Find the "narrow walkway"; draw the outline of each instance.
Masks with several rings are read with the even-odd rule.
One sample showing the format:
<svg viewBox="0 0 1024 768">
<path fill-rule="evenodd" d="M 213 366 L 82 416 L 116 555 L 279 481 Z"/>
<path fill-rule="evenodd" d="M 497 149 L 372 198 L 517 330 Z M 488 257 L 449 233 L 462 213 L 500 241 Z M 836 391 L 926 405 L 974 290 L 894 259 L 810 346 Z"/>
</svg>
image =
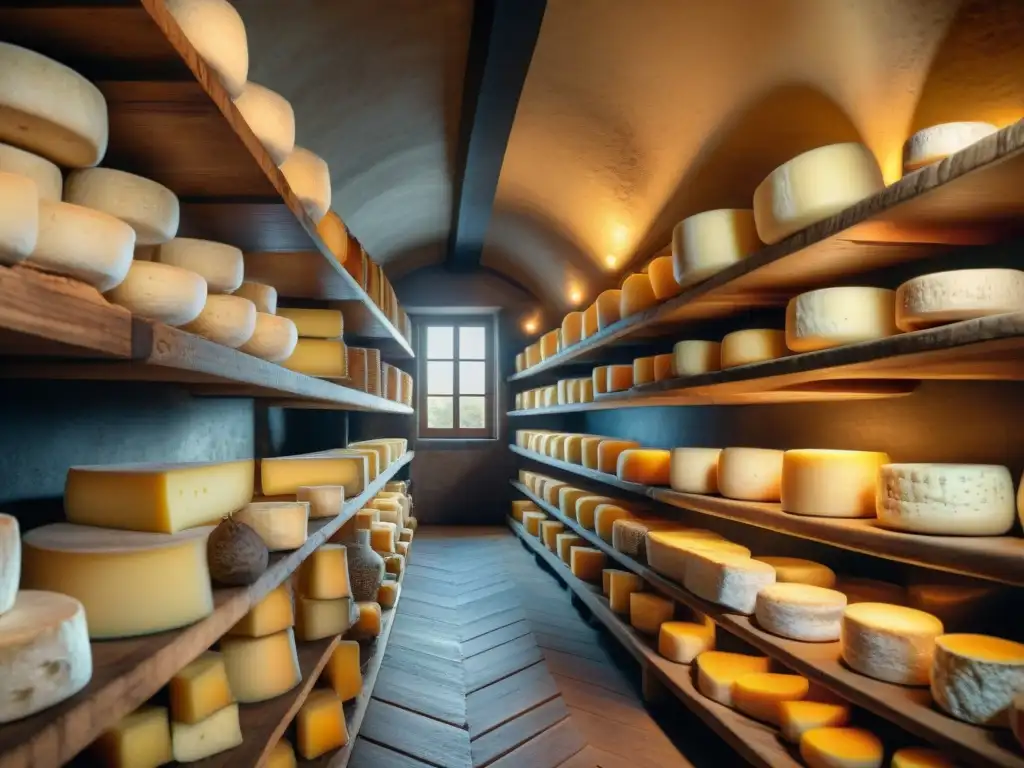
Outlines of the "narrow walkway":
<svg viewBox="0 0 1024 768">
<path fill-rule="evenodd" d="M 426 528 L 418 532 L 387 652 L 350 765 L 354 768 L 489 767 L 499 768 L 682 768 L 690 765 L 644 708 L 638 693 L 639 679 L 621 666 L 603 633 L 587 624 L 571 604 L 568 592 L 525 551 L 511 532 L 503 528 Z"/>
</svg>

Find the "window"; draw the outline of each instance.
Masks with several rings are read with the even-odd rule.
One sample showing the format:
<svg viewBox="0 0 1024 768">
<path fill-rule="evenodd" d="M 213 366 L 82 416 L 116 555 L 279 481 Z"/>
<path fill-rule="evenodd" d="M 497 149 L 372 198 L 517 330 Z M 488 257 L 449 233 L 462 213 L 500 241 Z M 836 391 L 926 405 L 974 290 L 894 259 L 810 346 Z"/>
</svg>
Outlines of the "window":
<svg viewBox="0 0 1024 768">
<path fill-rule="evenodd" d="M 458 438 L 489 438 L 494 436 L 494 345 L 493 320 L 489 317 L 455 319 L 446 316 L 418 322 L 420 380 L 424 385 L 419 388 L 419 434 L 423 437 Z"/>
</svg>

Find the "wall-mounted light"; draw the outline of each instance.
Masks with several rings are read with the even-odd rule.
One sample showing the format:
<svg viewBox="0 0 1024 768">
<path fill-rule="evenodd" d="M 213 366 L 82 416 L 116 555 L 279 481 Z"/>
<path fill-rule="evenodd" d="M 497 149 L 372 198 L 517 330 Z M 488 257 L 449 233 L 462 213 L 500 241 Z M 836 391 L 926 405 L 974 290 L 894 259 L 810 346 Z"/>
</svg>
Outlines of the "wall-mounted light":
<svg viewBox="0 0 1024 768">
<path fill-rule="evenodd" d="M 582 301 L 583 297 L 582 292 L 579 287 L 573 286 L 570 290 L 568 296 L 570 301 L 573 306 L 578 305 Z"/>
<path fill-rule="evenodd" d="M 608 268 L 615 268 L 618 262 L 618 260 L 616 256 L 612 254 L 608 254 L 605 258 L 605 263 Z"/>
<path fill-rule="evenodd" d="M 536 333 L 538 326 L 538 322 L 534 319 L 529 319 L 524 322 L 523 326 L 523 330 L 528 334 L 532 334 Z"/>
</svg>

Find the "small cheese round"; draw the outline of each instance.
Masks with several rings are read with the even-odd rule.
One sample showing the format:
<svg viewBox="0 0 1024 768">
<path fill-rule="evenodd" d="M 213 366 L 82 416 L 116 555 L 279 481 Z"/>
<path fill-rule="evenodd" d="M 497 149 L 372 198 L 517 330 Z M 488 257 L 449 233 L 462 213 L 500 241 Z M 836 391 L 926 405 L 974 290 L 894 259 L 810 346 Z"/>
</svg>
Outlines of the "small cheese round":
<svg viewBox="0 0 1024 768">
<path fill-rule="evenodd" d="M 803 699 L 809 691 L 809 681 L 801 675 L 773 673 L 755 673 L 741 675 L 735 681 L 732 692 L 732 703 L 737 710 L 749 716 L 762 721 L 778 725 L 780 721 L 779 705 L 783 702 Z"/>
<path fill-rule="evenodd" d="M 778 502 L 780 498 L 780 491 L 784 451 L 779 450 L 752 448 L 725 448 L 719 456 L 717 481 L 719 492 L 727 498 L 751 501 Z"/>
<path fill-rule="evenodd" d="M 970 536 L 1002 535 L 1008 532 L 1016 520 L 1016 512 L 1013 480 L 1007 467 L 992 465 L 922 464 L 886 464 L 881 467 L 877 483 L 876 510 L 879 523 L 887 528 L 916 533 Z"/>
<path fill-rule="evenodd" d="M 107 149 L 108 135 L 107 103 L 98 88 L 73 70 L 41 54 L 12 44 L 0 42 L 0 140 L 42 156 L 60 165 L 79 168 L 95 166 L 101 161 Z"/>
<path fill-rule="evenodd" d="M 92 659 L 84 607 L 78 600 L 63 594 L 43 591 L 25 590 L 19 592 L 13 607 L 0 618 L 0 724 L 15 721 L 50 707 L 74 695 L 86 686 L 92 675 Z"/>
<path fill-rule="evenodd" d="M 278 294 L 276 288 L 260 283 L 248 281 L 243 281 L 238 289 L 234 291 L 233 295 L 248 299 L 255 304 L 258 312 L 275 315 L 277 311 Z"/>
<path fill-rule="evenodd" d="M 257 312 L 254 332 L 249 340 L 238 348 L 243 352 L 272 362 L 279 363 L 290 357 L 297 345 L 298 338 L 297 329 L 292 320 L 263 312 Z"/>
<path fill-rule="evenodd" d="M 845 595 L 832 589 L 796 583 L 776 583 L 763 587 L 756 597 L 755 615 L 760 626 L 768 632 L 787 638 L 809 642 L 835 641 L 839 638 L 841 618 L 847 604 Z"/>
<path fill-rule="evenodd" d="M 913 331 L 976 318 L 1024 310 L 1024 271 L 992 268 L 955 270 L 918 276 L 900 285 L 896 293 L 896 325 L 903 331 Z"/>
<path fill-rule="evenodd" d="M 852 286 L 819 289 L 798 295 L 788 302 L 786 317 L 786 345 L 792 352 L 808 352 L 892 336 L 899 333 L 894 316 L 895 292 L 888 289 Z"/>
<path fill-rule="evenodd" d="M 203 309 L 196 319 L 182 326 L 184 330 L 230 348 L 237 348 L 249 341 L 255 332 L 257 313 L 253 302 L 237 296 L 209 294 Z"/>
<path fill-rule="evenodd" d="M 583 320 L 583 312 L 575 311 L 567 314 L 564 318 L 560 327 L 562 344 L 564 349 L 578 343 L 582 340 Z"/>
<path fill-rule="evenodd" d="M 586 339 L 595 335 L 599 331 L 597 308 L 596 302 L 588 307 L 583 313 L 583 321 L 581 331 L 581 339 Z M 526 362 L 529 368 L 529 361 Z"/>
<path fill-rule="evenodd" d="M 673 490 L 684 493 L 705 494 L 718 494 L 718 467 L 721 449 L 713 448 L 679 447 L 672 450 L 670 473 L 670 486 Z"/>
<path fill-rule="evenodd" d="M 952 759 L 937 750 L 922 748 L 912 747 L 897 750 L 893 755 L 890 768 L 957 768 Z"/>
<path fill-rule="evenodd" d="M 597 328 L 599 331 L 604 330 L 621 319 L 622 290 L 618 289 L 608 289 L 599 294 L 595 302 L 597 323 Z"/>
<path fill-rule="evenodd" d="M 233 102 L 242 115 L 249 127 L 266 149 L 274 163 L 279 166 L 285 161 L 295 147 L 295 118 L 292 106 L 285 98 L 270 89 L 250 81 L 246 83 L 242 92 Z"/>
<path fill-rule="evenodd" d="M 134 253 L 135 233 L 131 226 L 109 214 L 69 203 L 44 201 L 39 202 L 39 233 L 36 247 L 27 262 L 42 270 L 68 276 L 91 285 L 101 292 L 106 292 L 122 283 L 132 263 Z"/>
<path fill-rule="evenodd" d="M 847 606 L 842 621 L 841 642 L 842 658 L 854 670 L 872 678 L 904 685 L 928 685 L 936 638 L 943 634 L 943 626 L 939 619 L 927 613 L 910 608 L 882 603 L 859 603 Z"/>
<path fill-rule="evenodd" d="M 949 634 L 938 637 L 935 642 L 935 653 L 931 671 L 931 693 L 939 707 L 957 719 L 983 726 L 1009 727 L 1011 706 L 1016 693 L 1024 689 L 1024 644 L 1000 638 L 974 634 Z"/>
<path fill-rule="evenodd" d="M 832 589 L 836 583 L 836 575 L 834 571 L 826 566 L 812 561 L 799 558 L 787 557 L 762 556 L 757 559 L 772 566 L 776 572 L 776 582 L 783 583 L 803 584 Z M 844 595 L 844 605 L 846 600 Z"/>
<path fill-rule="evenodd" d="M 297 145 L 280 168 L 290 188 L 299 200 L 314 223 L 318 223 L 325 216 L 331 205 L 331 178 L 327 163 L 314 153 Z"/>
<path fill-rule="evenodd" d="M 8 144 L 0 143 L 0 172 L 16 174 L 30 178 L 37 184 L 39 198 L 53 202 L 58 202 L 62 199 L 63 181 L 61 172 L 57 165 L 46 159 Z"/>
<path fill-rule="evenodd" d="M 0 513 L 0 616 L 7 612 L 13 607 L 20 583 L 21 555 L 20 530 L 17 519 L 9 515 Z"/>
<path fill-rule="evenodd" d="M 0 171 L 0 265 L 14 265 L 28 258 L 36 249 L 38 241 L 41 203 L 38 186 L 34 180 L 28 176 Z"/>
<path fill-rule="evenodd" d="M 805 152 L 775 169 L 756 189 L 754 195 L 754 217 L 758 235 L 764 243 L 773 244 L 813 224 L 828 218 L 883 189 L 884 181 L 876 161 L 868 147 L 858 143 L 841 143 L 822 147 Z"/>
<path fill-rule="evenodd" d="M 815 728 L 845 726 L 850 720 L 850 707 L 846 705 L 813 701 L 798 700 L 779 703 L 780 727 L 784 737 L 789 742 L 799 744 L 804 733 Z"/>
<path fill-rule="evenodd" d="M 629 448 L 620 453 L 617 460 L 616 475 L 619 480 L 643 485 L 660 486 L 669 486 L 670 476 L 671 454 L 668 450 L 656 449 Z"/>
<path fill-rule="evenodd" d="M 880 468 L 891 460 L 887 454 L 879 452 L 805 449 L 785 451 L 782 464 L 781 495 L 782 510 L 794 514 L 812 516 L 846 518 L 875 517 L 875 492 Z"/>
<path fill-rule="evenodd" d="M 988 123 L 963 121 L 939 124 L 920 130 L 907 139 L 903 148 L 903 169 L 906 174 L 937 162 L 998 131 L 996 126 Z"/>
<path fill-rule="evenodd" d="M 248 76 L 249 62 L 246 30 L 241 17 L 228 0 L 165 0 L 166 6 L 189 41 L 210 68 L 215 72 L 231 98 L 238 98 L 242 93 Z"/>
<path fill-rule="evenodd" d="M 713 649 L 715 644 L 715 625 L 709 621 L 702 623 L 671 621 L 667 621 L 661 624 L 659 631 L 658 651 L 661 656 L 674 662 L 682 664 L 689 664 L 700 654 Z"/>
<path fill-rule="evenodd" d="M 789 351 L 786 345 L 786 331 L 767 329 L 747 329 L 727 334 L 722 340 L 720 348 L 721 356 L 720 365 L 722 369 L 762 362 L 787 356 Z"/>
<path fill-rule="evenodd" d="M 244 269 L 243 251 L 233 246 L 212 241 L 189 238 L 175 238 L 159 247 L 156 258 L 159 262 L 183 268 L 199 274 L 207 282 L 209 293 L 234 293 L 242 284 Z"/>
<path fill-rule="evenodd" d="M 644 273 L 636 273 L 628 276 L 622 284 L 620 302 L 620 317 L 624 318 L 640 312 L 653 306 L 658 302 L 654 292 L 649 275 Z"/>
<path fill-rule="evenodd" d="M 179 202 L 177 196 L 164 185 L 136 175 L 107 168 L 91 168 L 72 172 L 67 178 L 64 188 L 64 198 L 66 202 L 105 212 L 127 223 L 136 232 L 136 244 L 142 246 L 164 243 L 175 236 L 179 225 Z"/>
<path fill-rule="evenodd" d="M 673 348 L 672 375 L 676 377 L 692 376 L 720 370 L 721 366 L 721 346 L 719 342 L 696 340 L 684 340 L 676 343 Z"/>
<path fill-rule="evenodd" d="M 351 242 L 354 252 L 356 246 L 345 225 L 338 214 L 329 210 L 317 226 L 317 232 L 335 259 L 340 264 L 346 264 Z"/>
<path fill-rule="evenodd" d="M 734 209 L 719 209 L 704 212 L 691 216 L 678 223 L 673 230 L 672 253 L 675 281 L 683 287 L 704 281 L 716 273 L 742 260 L 761 247 L 754 221 L 754 212 L 750 210 Z"/>
<path fill-rule="evenodd" d="M 680 293 L 682 288 L 675 279 L 673 261 L 671 254 L 653 259 L 648 266 L 647 270 L 655 298 L 659 301 L 664 301 Z"/>
<path fill-rule="evenodd" d="M 869 731 L 857 728 L 823 727 L 807 731 L 800 739 L 800 755 L 809 768 L 881 768 L 884 757 L 884 748 L 881 740 Z"/>
<path fill-rule="evenodd" d="M 201 313 L 207 298 L 207 284 L 200 275 L 182 268 L 156 262 L 132 262 L 125 281 L 105 295 L 108 300 L 131 311 L 134 315 L 173 326 L 180 326 L 192 321 Z"/>
</svg>

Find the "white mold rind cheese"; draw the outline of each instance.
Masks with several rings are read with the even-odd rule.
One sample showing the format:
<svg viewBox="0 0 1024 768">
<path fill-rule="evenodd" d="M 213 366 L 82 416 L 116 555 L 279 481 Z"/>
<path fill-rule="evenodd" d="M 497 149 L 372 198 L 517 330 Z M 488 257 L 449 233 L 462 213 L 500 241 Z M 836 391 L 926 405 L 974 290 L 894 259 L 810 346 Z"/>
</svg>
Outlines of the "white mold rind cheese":
<svg viewBox="0 0 1024 768">
<path fill-rule="evenodd" d="M 38 186 L 32 178 L 18 174 L 0 171 L 0 265 L 14 265 L 27 259 L 37 247 L 39 230 L 39 212 L 40 202 Z"/>
<path fill-rule="evenodd" d="M 230 295 L 208 295 L 207 299 L 202 311 L 196 319 L 182 326 L 184 330 L 230 348 L 237 348 L 249 341 L 255 332 L 257 317 L 255 305 L 247 299 Z"/>
<path fill-rule="evenodd" d="M 295 141 L 295 118 L 292 106 L 285 98 L 270 89 L 252 82 L 247 82 L 241 95 L 234 99 L 234 103 L 250 128 L 266 149 L 274 163 L 279 166 L 283 163 L 294 149 Z"/>
<path fill-rule="evenodd" d="M 851 286 L 819 289 L 801 294 L 791 299 L 787 306 L 786 323 L 786 345 L 792 352 L 808 352 L 892 336 L 899 333 L 894 316 L 895 292 L 887 289 Z"/>
<path fill-rule="evenodd" d="M 24 590 L 19 593 L 13 608 L 0 617 L 0 723 L 6 723 L 26 717 L 63 701 L 83 689 L 92 677 L 92 660 L 85 611 L 80 602 L 63 594 L 30 590 Z"/>
<path fill-rule="evenodd" d="M 903 149 L 903 169 L 906 174 L 937 162 L 998 131 L 998 127 L 989 123 L 964 121 L 939 124 L 921 130 L 912 135 L 905 143 Z"/>
<path fill-rule="evenodd" d="M 62 166 L 80 168 L 96 166 L 103 158 L 108 144 L 108 118 L 105 98 L 96 86 L 66 66 L 38 53 L 12 44 L 0 42 L 0 140 L 44 157 Z"/>
<path fill-rule="evenodd" d="M 758 592 L 775 581 L 775 570 L 768 564 L 752 559 L 748 556 L 697 548 L 689 554 L 685 569 L 684 586 L 697 596 L 728 608 L 748 615 L 754 613 Z"/>
<path fill-rule="evenodd" d="M 681 221 L 673 230 L 672 255 L 675 281 L 683 287 L 700 282 L 747 257 L 762 245 L 756 230 L 753 211 L 738 209 L 717 209 L 696 214 Z"/>
<path fill-rule="evenodd" d="M 913 331 L 971 319 L 1024 310 L 1024 271 L 992 268 L 957 270 L 923 275 L 904 282 L 896 292 L 896 324 L 902 331 Z"/>
<path fill-rule="evenodd" d="M 210 68 L 215 72 L 231 98 L 238 98 L 242 93 L 248 77 L 249 61 L 246 31 L 241 17 L 228 0 L 165 0 L 167 10 L 171 13 L 189 41 Z"/>
<path fill-rule="evenodd" d="M 179 227 L 180 210 L 178 198 L 173 192 L 163 185 L 140 176 L 108 168 L 91 168 L 72 172 L 67 178 L 64 188 L 64 198 L 66 202 L 104 212 L 119 219 L 132 227 L 136 234 L 136 244 L 140 246 L 154 245 L 166 242 L 175 236 Z"/>
<path fill-rule="evenodd" d="M 60 170 L 56 164 L 42 157 L 10 145 L 0 142 L 0 172 L 16 174 L 32 179 L 37 185 L 39 199 L 55 202 L 61 201 L 63 194 L 63 178 Z"/>
<path fill-rule="evenodd" d="M 17 519 L 9 515 L 0 513 L 0 617 L 13 607 L 19 587 L 21 566 L 21 553 L 20 532 Z"/>
<path fill-rule="evenodd" d="M 131 226 L 107 213 L 64 202 L 55 203 L 41 200 L 39 204 L 39 231 L 36 247 L 27 262 L 41 270 L 67 276 L 91 285 L 101 292 L 110 291 L 125 280 L 134 256 L 135 233 Z"/>
<path fill-rule="evenodd" d="M 839 638 L 841 619 L 847 604 L 845 595 L 835 590 L 803 584 L 789 583 L 774 583 L 764 587 L 757 595 L 755 613 L 759 625 L 767 631 L 786 638 L 808 642 L 821 642 L 834 641 Z"/>
<path fill-rule="evenodd" d="M 189 270 L 201 276 L 207 283 L 209 293 L 233 293 L 239 289 L 242 284 L 244 272 L 244 261 L 242 251 L 234 246 L 207 240 L 187 238 L 175 238 L 160 246 L 156 257 L 156 261 Z M 276 311 L 276 290 L 274 294 Z"/>
<path fill-rule="evenodd" d="M 1011 709 L 1015 693 L 1024 690 L 1024 645 L 1000 638 L 971 634 L 950 634 L 939 637 L 935 644 L 935 653 L 931 673 L 931 693 L 939 707 L 957 719 L 979 725 L 1004 728 L 1009 726 Z"/>
<path fill-rule="evenodd" d="M 155 262 L 135 261 L 131 265 L 125 280 L 106 295 L 108 300 L 131 311 L 133 315 L 175 326 L 185 325 L 200 315 L 207 298 L 207 284 L 201 276 L 183 268 Z"/>
<path fill-rule="evenodd" d="M 876 510 L 879 522 L 887 528 L 915 533 L 969 536 L 1004 535 L 1014 525 L 1016 513 L 1013 480 L 1007 467 L 994 465 L 924 464 L 886 464 L 880 468 L 876 496 Z"/>
<path fill-rule="evenodd" d="M 291 189 L 299 200 L 314 223 L 319 223 L 331 206 L 331 178 L 327 163 L 314 153 L 302 147 L 296 146 L 280 168 Z"/>
<path fill-rule="evenodd" d="M 910 608 L 882 603 L 856 603 L 847 607 L 842 620 L 841 637 L 842 658 L 854 670 L 872 678 L 903 685 L 928 685 L 937 638 L 943 634 L 943 626 L 939 619 L 927 613 Z"/>
</svg>

